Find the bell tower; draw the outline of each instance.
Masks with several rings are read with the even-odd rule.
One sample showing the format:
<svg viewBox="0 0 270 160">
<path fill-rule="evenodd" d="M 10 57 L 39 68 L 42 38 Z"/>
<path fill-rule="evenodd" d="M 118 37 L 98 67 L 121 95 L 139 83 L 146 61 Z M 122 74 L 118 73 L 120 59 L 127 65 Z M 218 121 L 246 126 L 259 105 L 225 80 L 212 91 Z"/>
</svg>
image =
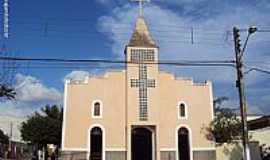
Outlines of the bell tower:
<svg viewBox="0 0 270 160">
<path fill-rule="evenodd" d="M 137 18 L 134 30 L 129 42 L 125 50 L 125 54 L 127 65 L 126 64 L 127 73 L 128 89 L 129 87 L 128 94 L 128 110 L 134 111 L 129 115 L 133 122 L 134 121 L 145 122 L 154 120 L 153 113 L 151 113 L 151 108 L 153 107 L 151 101 L 153 101 L 153 94 L 155 89 L 157 85 L 158 65 L 157 66 L 158 58 L 158 47 L 156 43 L 152 37 L 149 31 L 148 27 L 142 14 L 142 10 L 140 7 L 140 16 Z M 136 117 L 133 116 L 136 115 Z"/>
</svg>

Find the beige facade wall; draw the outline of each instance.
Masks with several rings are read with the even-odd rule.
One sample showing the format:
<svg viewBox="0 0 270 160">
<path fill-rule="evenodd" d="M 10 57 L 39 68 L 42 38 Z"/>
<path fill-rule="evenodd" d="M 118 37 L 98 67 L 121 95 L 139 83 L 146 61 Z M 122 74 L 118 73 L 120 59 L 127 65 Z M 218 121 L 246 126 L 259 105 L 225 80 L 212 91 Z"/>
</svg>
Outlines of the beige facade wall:
<svg viewBox="0 0 270 160">
<path fill-rule="evenodd" d="M 66 96 L 64 128 L 64 135 L 63 148 L 69 149 L 84 149 L 88 150 L 89 140 L 89 129 L 96 124 L 103 126 L 105 135 L 105 140 L 106 148 L 117 148 L 125 146 L 125 135 L 124 137 L 125 129 L 125 99 L 122 97 L 125 97 L 125 83 L 124 76 L 125 72 L 120 71 L 118 72 L 109 72 L 103 77 L 90 77 L 87 83 L 83 84 L 67 84 L 66 91 Z M 94 119 L 91 112 L 92 108 L 92 103 L 96 100 L 101 101 L 103 110 L 102 119 Z"/>
<path fill-rule="evenodd" d="M 159 91 L 159 103 L 158 107 L 160 110 L 160 138 L 161 136 L 160 142 L 161 148 L 176 148 L 176 129 L 182 126 L 190 129 L 190 132 L 192 144 L 192 148 L 209 148 L 214 147 L 214 142 L 208 141 L 205 137 L 204 127 L 208 125 L 212 119 L 213 115 L 212 105 L 211 84 L 210 82 L 203 84 L 195 84 L 190 80 L 175 80 L 173 76 L 167 73 L 161 73 L 159 77 L 159 83 L 158 87 Z M 187 119 L 178 119 L 178 102 L 184 102 L 187 107 Z"/>
<path fill-rule="evenodd" d="M 159 71 L 157 64 L 147 64 L 147 79 L 155 79 L 156 83 L 155 88 L 148 88 L 148 121 L 139 121 L 139 88 L 131 88 L 130 79 L 138 79 L 138 64 L 127 64 L 126 70 L 122 71 L 107 72 L 106 74 L 98 77 L 89 77 L 85 83 L 79 83 L 71 82 L 66 85 L 65 90 L 64 122 L 63 131 L 63 150 L 82 151 L 89 151 L 89 137 L 90 133 L 89 131 L 92 126 L 99 126 L 103 129 L 104 137 L 104 150 L 109 151 L 126 151 L 130 160 L 130 148 L 131 130 L 133 126 L 146 126 L 150 127 L 154 130 L 156 159 L 160 159 L 160 151 L 176 151 L 177 156 L 177 132 L 180 127 L 186 127 L 189 131 L 190 136 L 191 158 L 193 149 L 197 151 L 204 150 L 214 150 L 215 146 L 213 142 L 207 140 L 205 136 L 204 128 L 209 124 L 213 117 L 213 112 L 212 85 L 210 82 L 199 84 L 193 83 L 193 80 L 181 79 L 177 79 L 171 74 Z M 102 118 L 93 120 L 91 111 L 92 103 L 96 100 L 102 102 L 103 111 Z M 187 107 L 187 119 L 178 119 L 178 108 L 179 102 L 184 102 Z M 130 62 L 130 50 L 137 48 L 127 47 L 126 54 L 126 60 Z M 156 58 L 155 62 L 158 62 L 158 48 L 153 48 L 155 51 Z"/>
</svg>

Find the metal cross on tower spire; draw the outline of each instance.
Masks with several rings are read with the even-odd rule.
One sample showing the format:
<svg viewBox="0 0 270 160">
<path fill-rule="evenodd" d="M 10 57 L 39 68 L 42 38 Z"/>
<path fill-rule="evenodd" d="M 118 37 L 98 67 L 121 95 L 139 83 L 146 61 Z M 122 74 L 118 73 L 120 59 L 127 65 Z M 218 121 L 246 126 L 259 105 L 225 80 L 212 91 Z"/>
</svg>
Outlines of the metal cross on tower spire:
<svg viewBox="0 0 270 160">
<path fill-rule="evenodd" d="M 150 0 L 130 0 L 134 2 L 138 2 L 139 4 L 139 16 L 141 16 L 142 17 L 144 12 L 143 11 L 143 3 L 146 2 L 150 2 Z"/>
</svg>

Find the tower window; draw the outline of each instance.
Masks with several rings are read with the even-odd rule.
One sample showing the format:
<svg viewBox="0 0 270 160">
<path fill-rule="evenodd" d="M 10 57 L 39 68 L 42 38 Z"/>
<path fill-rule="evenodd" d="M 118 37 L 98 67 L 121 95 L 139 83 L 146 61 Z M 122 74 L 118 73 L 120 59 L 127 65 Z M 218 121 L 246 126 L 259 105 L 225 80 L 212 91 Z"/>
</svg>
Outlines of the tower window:
<svg viewBox="0 0 270 160">
<path fill-rule="evenodd" d="M 102 118 L 102 105 L 100 101 L 94 101 L 92 107 L 92 117 L 95 118 Z"/>
<path fill-rule="evenodd" d="M 187 119 L 187 107 L 185 103 L 184 102 L 180 102 L 179 104 L 178 102 L 178 118 L 181 119 Z"/>
<path fill-rule="evenodd" d="M 144 61 L 153 61 L 155 60 L 155 56 L 154 51 L 153 49 L 132 49 L 131 52 L 131 61 L 139 61 L 137 62 Z"/>
</svg>

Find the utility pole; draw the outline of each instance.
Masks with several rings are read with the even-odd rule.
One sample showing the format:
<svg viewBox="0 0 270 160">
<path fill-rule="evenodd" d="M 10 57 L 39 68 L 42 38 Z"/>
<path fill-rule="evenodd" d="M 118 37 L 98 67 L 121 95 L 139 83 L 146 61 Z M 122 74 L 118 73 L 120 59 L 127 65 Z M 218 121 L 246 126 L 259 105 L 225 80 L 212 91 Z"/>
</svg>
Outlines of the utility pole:
<svg viewBox="0 0 270 160">
<path fill-rule="evenodd" d="M 243 152 L 243 160 L 251 160 L 250 153 L 248 138 L 248 134 L 247 117 L 247 111 L 246 100 L 244 84 L 243 62 L 243 54 L 246 47 L 249 36 L 253 33 L 257 31 L 257 28 L 255 27 L 250 27 L 248 31 L 248 35 L 244 45 L 243 49 L 241 49 L 240 30 L 236 27 L 233 28 L 233 33 L 235 49 L 235 53 L 237 76 L 236 86 L 238 89 L 240 102 L 240 106 L 242 130 L 242 134 Z"/>
<path fill-rule="evenodd" d="M 12 156 L 12 138 L 13 126 L 13 122 L 10 122 L 10 130 L 9 141 L 8 154 L 10 156 Z M 9 156 L 9 158 L 10 158 L 10 157 Z"/>
<path fill-rule="evenodd" d="M 13 132 L 12 134 L 13 130 L 13 122 L 10 122 L 10 132 L 9 139 L 11 143 L 12 136 Z"/>
<path fill-rule="evenodd" d="M 242 134 L 243 152 L 243 160 L 250 160 L 250 156 L 248 140 L 248 139 L 247 117 L 246 100 L 246 99 L 244 87 L 244 81 L 243 66 L 242 55 L 241 57 L 240 31 L 238 28 L 234 27 L 233 30 L 234 41 L 235 49 L 236 68 L 237 72 L 237 77 L 236 86 L 238 89 L 240 102 L 240 106 L 242 130 Z"/>
</svg>

